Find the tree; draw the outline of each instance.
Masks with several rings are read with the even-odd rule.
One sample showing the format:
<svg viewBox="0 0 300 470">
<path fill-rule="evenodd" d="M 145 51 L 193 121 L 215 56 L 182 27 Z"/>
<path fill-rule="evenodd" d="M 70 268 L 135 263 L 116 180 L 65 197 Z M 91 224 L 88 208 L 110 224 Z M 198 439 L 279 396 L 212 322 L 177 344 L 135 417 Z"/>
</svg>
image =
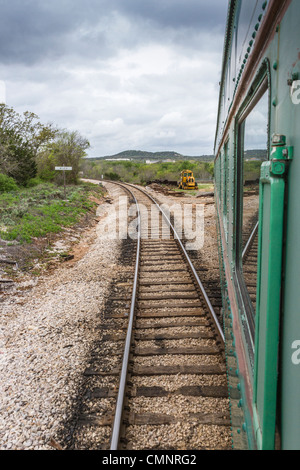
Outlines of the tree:
<svg viewBox="0 0 300 470">
<path fill-rule="evenodd" d="M 46 152 L 48 162 L 51 161 L 50 167 L 54 170 L 55 166 L 67 166 L 72 167 L 72 171 L 66 172 L 66 179 L 68 183 L 77 183 L 81 160 L 86 156 L 86 150 L 91 146 L 88 140 L 80 135 L 77 131 L 71 131 L 63 130 L 58 133 L 53 143 L 48 146 Z M 60 179 L 60 178 L 59 174 L 56 179 Z"/>
<path fill-rule="evenodd" d="M 35 177 L 37 173 L 37 167 L 35 159 L 35 154 L 33 150 L 28 142 L 22 142 L 19 136 L 15 135 L 11 144 L 10 149 L 12 153 L 15 166 L 11 168 L 8 172 L 8 176 L 12 177 L 16 180 L 18 184 L 26 186 L 27 182 L 31 179 Z"/>
<path fill-rule="evenodd" d="M 214 176 L 214 163 L 212 162 L 210 163 L 206 163 L 205 165 L 205 169 L 213 178 Z"/>
<path fill-rule="evenodd" d="M 52 124 L 44 125 L 39 121 L 39 117 L 33 113 L 26 111 L 22 116 L 13 109 L 4 104 L 0 104 L 0 171 L 7 175 L 12 177 L 20 184 L 26 186 L 27 182 L 37 174 L 37 168 L 36 161 L 38 153 L 42 146 L 49 142 L 55 137 L 57 130 L 53 128 Z"/>
</svg>

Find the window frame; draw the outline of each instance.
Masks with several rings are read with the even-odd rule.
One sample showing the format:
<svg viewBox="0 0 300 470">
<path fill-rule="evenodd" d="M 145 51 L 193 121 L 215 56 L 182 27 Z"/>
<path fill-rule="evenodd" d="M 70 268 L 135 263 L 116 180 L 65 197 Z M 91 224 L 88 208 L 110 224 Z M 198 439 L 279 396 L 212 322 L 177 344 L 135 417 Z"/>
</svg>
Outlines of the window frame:
<svg viewBox="0 0 300 470">
<path fill-rule="evenodd" d="M 265 60 L 261 67 L 237 113 L 235 120 L 235 190 L 236 198 L 234 220 L 236 228 L 234 238 L 234 281 L 243 329 L 246 343 L 247 343 L 250 363 L 253 371 L 254 365 L 255 335 L 255 313 L 253 307 L 243 275 L 242 254 L 243 204 L 243 183 L 244 143 L 245 122 L 247 118 L 263 96 L 268 92 L 268 110 L 267 149 L 268 160 L 270 157 L 270 124 L 271 114 L 270 110 L 271 98 L 271 85 L 269 61 Z"/>
</svg>

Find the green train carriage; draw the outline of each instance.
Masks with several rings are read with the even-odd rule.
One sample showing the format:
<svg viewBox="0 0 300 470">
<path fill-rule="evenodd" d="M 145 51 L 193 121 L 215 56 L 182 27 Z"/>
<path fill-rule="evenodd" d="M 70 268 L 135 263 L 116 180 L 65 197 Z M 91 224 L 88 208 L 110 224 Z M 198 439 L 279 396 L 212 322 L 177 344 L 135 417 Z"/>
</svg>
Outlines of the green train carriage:
<svg viewBox="0 0 300 470">
<path fill-rule="evenodd" d="M 237 449 L 300 449 L 300 190 L 300 0 L 229 0 L 215 146 L 215 177 L 217 217 L 223 302 L 223 317 L 226 342 L 227 370 L 231 411 L 233 447 Z"/>
</svg>

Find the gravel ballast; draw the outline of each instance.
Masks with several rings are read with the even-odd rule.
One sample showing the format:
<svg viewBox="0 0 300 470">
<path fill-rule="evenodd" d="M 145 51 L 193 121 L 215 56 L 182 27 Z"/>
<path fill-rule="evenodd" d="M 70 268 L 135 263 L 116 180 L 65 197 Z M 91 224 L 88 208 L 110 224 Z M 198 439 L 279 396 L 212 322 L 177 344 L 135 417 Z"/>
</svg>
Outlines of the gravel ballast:
<svg viewBox="0 0 300 470">
<path fill-rule="evenodd" d="M 99 224 L 91 230 L 83 233 L 77 249 L 85 245 L 86 254 L 77 262 L 64 263 L 49 274 L 45 274 L 37 280 L 30 279 L 22 280 L 13 293 L 1 294 L 0 338 L 0 399 L 1 403 L 0 422 L 0 450 L 49 450 L 55 448 L 57 434 L 67 419 L 87 362 L 91 345 L 99 333 L 99 322 L 112 277 L 118 270 L 117 260 L 120 248 L 120 240 L 111 240 L 105 231 L 114 208 L 112 204 L 105 203 L 98 208 Z"/>
<path fill-rule="evenodd" d="M 0 371 L 1 375 L 0 396 L 0 450 L 51 450 L 63 447 L 79 449 L 99 449 L 109 438 L 110 426 L 90 426 L 87 420 L 69 430 L 79 415 L 75 404 L 81 399 L 81 416 L 95 416 L 98 420 L 113 416 L 115 398 L 99 396 L 96 400 L 92 394 L 82 394 L 86 383 L 90 380 L 90 390 L 102 391 L 106 387 L 111 391 L 117 390 L 117 376 L 91 375 L 87 380 L 87 370 L 108 373 L 120 365 L 120 353 L 127 320 L 124 316 L 123 294 L 111 287 L 130 284 L 133 274 L 131 264 L 122 263 L 124 242 L 111 236 L 110 229 L 113 225 L 119 196 L 125 193 L 119 188 L 107 185 L 111 198 L 100 205 L 97 212 L 99 223 L 91 229 L 82 232 L 78 243 L 74 247 L 75 259 L 62 263 L 39 277 L 21 277 L 14 291 L 3 292 L 0 296 L 2 306 L 0 320 Z M 170 445 L 166 435 L 174 436 L 174 442 L 178 449 L 207 447 L 207 436 L 211 435 L 208 448 L 220 445 L 226 447 L 229 442 L 229 428 L 200 425 L 195 420 L 188 426 L 188 407 L 193 406 L 192 412 L 220 413 L 226 415 L 229 400 L 197 397 L 184 397 L 179 400 L 170 394 L 168 398 L 158 397 L 153 401 L 146 397 L 135 398 L 135 413 L 153 412 L 153 402 L 158 413 L 170 413 L 178 416 L 178 423 L 160 428 L 139 426 L 135 429 L 129 425 L 129 438 L 137 449 Z M 164 324 L 177 326 L 171 329 L 173 334 L 206 332 L 207 328 L 202 318 L 184 317 L 186 322 L 191 321 L 192 327 L 180 327 L 180 317 L 148 319 L 140 315 L 137 322 L 144 329 L 139 332 L 153 336 L 138 343 L 141 348 L 157 348 L 157 341 L 152 337 L 164 333 Z M 226 386 L 226 374 L 218 376 L 175 376 L 173 381 L 167 376 L 133 377 L 133 390 L 139 387 L 164 386 L 168 392 L 176 391 L 180 386 L 194 385 L 205 386 Z M 182 355 L 176 355 L 176 363 L 184 365 L 222 365 L 219 356 Z M 174 355 L 167 354 L 160 357 L 135 357 L 135 366 L 174 365 Z M 213 230 L 207 235 L 208 249 L 204 258 L 208 266 L 215 266 Z M 212 339 L 199 336 L 190 340 L 188 345 L 194 348 L 213 345 Z M 183 338 L 176 340 L 171 337 L 164 340 L 164 347 L 171 348 L 179 344 L 185 346 L 187 341 Z M 150 314 L 159 300 L 141 300 L 140 305 L 148 304 L 142 315 Z M 199 308 L 197 300 L 186 299 L 176 305 L 190 304 L 189 313 Z M 169 300 L 160 301 L 161 310 L 168 310 Z M 210 205 L 205 211 L 209 222 L 213 216 Z M 103 360 L 95 364 L 91 360 L 96 354 Z M 144 292 L 157 291 L 157 286 L 150 286 Z M 152 277 L 158 278 L 156 274 L 148 276 L 152 283 Z M 150 431 L 151 443 L 146 440 Z"/>
</svg>

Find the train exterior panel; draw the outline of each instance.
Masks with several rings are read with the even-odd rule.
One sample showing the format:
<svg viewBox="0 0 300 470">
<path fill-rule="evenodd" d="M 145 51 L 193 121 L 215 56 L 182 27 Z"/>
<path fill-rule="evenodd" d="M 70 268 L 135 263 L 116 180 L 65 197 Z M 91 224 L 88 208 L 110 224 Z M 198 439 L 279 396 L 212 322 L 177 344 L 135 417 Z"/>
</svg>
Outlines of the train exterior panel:
<svg viewBox="0 0 300 470">
<path fill-rule="evenodd" d="M 299 208 L 300 192 L 300 2 L 296 0 L 229 0 L 215 147 L 215 175 L 217 218 L 223 300 L 223 314 L 226 343 L 228 380 L 231 403 L 232 437 L 234 449 L 300 449 L 300 314 L 300 212 Z"/>
</svg>

